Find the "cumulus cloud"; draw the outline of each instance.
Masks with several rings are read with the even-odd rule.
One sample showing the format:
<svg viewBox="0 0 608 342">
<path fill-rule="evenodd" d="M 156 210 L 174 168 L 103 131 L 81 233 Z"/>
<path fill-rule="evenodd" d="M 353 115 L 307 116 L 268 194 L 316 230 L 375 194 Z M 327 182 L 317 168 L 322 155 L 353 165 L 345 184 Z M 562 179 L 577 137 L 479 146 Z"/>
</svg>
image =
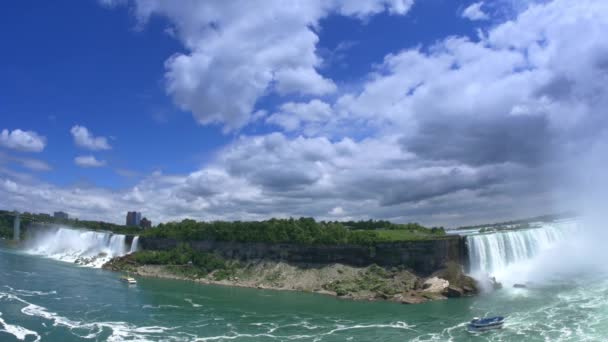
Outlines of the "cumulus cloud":
<svg viewBox="0 0 608 342">
<path fill-rule="evenodd" d="M 0 146 L 20 151 L 29 152 L 40 152 L 45 149 L 46 143 L 46 138 L 33 131 L 24 131 L 20 129 L 16 129 L 12 131 L 5 129 L 4 128 L 0 134 Z"/>
<path fill-rule="evenodd" d="M 302 130 L 306 135 L 313 135 L 323 128 L 332 119 L 333 111 L 330 105 L 317 99 L 314 99 L 306 103 L 300 103 L 288 102 L 281 105 L 280 110 L 267 118 L 265 122 L 277 125 L 288 131 Z"/>
<path fill-rule="evenodd" d="M 561 188 L 552 186 L 552 179 L 572 156 L 579 154 L 605 135 L 608 124 L 604 111 L 608 104 L 608 45 L 603 35 L 608 29 L 608 3 L 586 0 L 556 0 L 532 4 L 515 18 L 490 28 L 477 41 L 464 37 L 448 37 L 431 46 L 404 50 L 386 56 L 355 91 L 341 93 L 335 101 L 308 99 L 281 104 L 275 112 L 258 111 L 257 119 L 286 131 L 239 137 L 221 150 L 209 164 L 194 172 L 178 175 L 152 174 L 130 189 L 112 191 L 96 188 L 60 188 L 2 173 L 0 180 L 0 205 L 13 207 L 39 205 L 42 211 L 62 208 L 86 217 L 123 220 L 124 208 L 136 205 L 156 222 L 190 217 L 200 219 L 263 219 L 273 216 L 313 216 L 321 219 L 360 218 L 380 218 L 401 221 L 417 220 L 427 224 L 453 225 L 535 215 L 553 211 L 555 204 L 551 200 Z M 355 16 L 387 10 L 387 1 L 379 7 L 355 7 L 360 2 L 345 2 L 340 6 L 333 4 L 334 11 Z M 335 134 L 333 128 L 359 126 L 368 129 L 361 135 Z M 198 37 L 199 21 L 193 19 L 192 25 L 184 25 L 177 30 L 192 33 L 181 37 Z M 194 56 L 199 41 L 194 39 L 188 60 Z M 231 27 L 232 23 L 217 21 L 207 25 Z M 150 13 L 158 11 L 154 2 L 150 2 Z M 207 34 L 220 32 L 212 26 Z"/>
<path fill-rule="evenodd" d="M 462 14 L 462 17 L 474 21 L 482 20 L 486 20 L 490 18 L 489 17 L 481 8 L 483 6 L 483 2 L 481 1 L 472 4 L 466 8 L 465 9 Z"/>
<path fill-rule="evenodd" d="M 94 157 L 95 156 L 89 155 L 85 155 L 87 156 L 77 156 L 74 160 L 75 164 L 81 167 L 93 168 L 97 167 L 101 167 L 106 165 L 106 161 L 104 160 L 99 160 Z"/>
<path fill-rule="evenodd" d="M 181 109 L 192 112 L 197 121 L 202 124 L 216 123 L 223 125 L 225 131 L 237 129 L 250 122 L 256 101 L 270 92 L 281 94 L 323 95 L 336 91 L 335 83 L 319 73 L 318 69 L 323 62 L 315 49 L 319 39 L 315 29 L 321 19 L 332 13 L 363 18 L 386 11 L 395 15 L 405 15 L 413 4 L 413 0 L 375 0 L 353 1 L 336 0 L 328 1 L 313 0 L 293 1 L 288 4 L 278 0 L 264 1 L 262 5 L 255 1 L 208 2 L 196 1 L 173 2 L 156 0 L 150 1 L 133 1 L 135 12 L 141 26 L 153 15 L 165 16 L 172 23 L 171 30 L 185 46 L 187 52 L 174 54 L 165 63 L 166 91 Z"/>
<path fill-rule="evenodd" d="M 85 149 L 92 150 L 107 150 L 111 149 L 111 147 L 107 140 L 107 138 L 102 136 L 96 137 L 85 127 L 78 125 L 74 125 L 70 131 L 73 137 L 74 141 L 76 145 Z"/>
</svg>

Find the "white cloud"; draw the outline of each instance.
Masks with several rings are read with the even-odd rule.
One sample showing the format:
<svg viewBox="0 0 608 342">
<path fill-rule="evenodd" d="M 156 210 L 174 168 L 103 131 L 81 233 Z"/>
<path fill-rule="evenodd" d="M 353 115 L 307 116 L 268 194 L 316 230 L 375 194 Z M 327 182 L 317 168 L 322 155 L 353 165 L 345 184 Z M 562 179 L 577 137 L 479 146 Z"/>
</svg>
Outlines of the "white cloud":
<svg viewBox="0 0 608 342">
<path fill-rule="evenodd" d="M 0 151 L 0 165 L 5 164 L 11 165 L 15 165 L 15 164 L 33 171 L 49 171 L 52 169 L 50 165 L 44 161 L 37 159 L 29 158 L 25 158 L 3 153 L 4 152 Z"/>
<path fill-rule="evenodd" d="M 18 158 L 17 161 L 19 163 L 24 167 L 34 171 L 49 171 L 52 169 L 49 164 L 41 160 L 36 159 L 24 158 Z"/>
<path fill-rule="evenodd" d="M 85 156 L 77 156 L 74 160 L 75 164 L 82 167 L 101 167 L 106 165 L 106 161 L 97 159 L 93 156 L 91 155 L 87 155 Z"/>
<path fill-rule="evenodd" d="M 174 2 L 134 0 L 135 13 L 142 25 L 153 15 L 166 16 L 172 24 L 171 32 L 184 44 L 187 52 L 175 54 L 165 62 L 166 91 L 181 109 L 192 112 L 197 121 L 202 124 L 218 123 L 227 131 L 240 128 L 250 122 L 256 101 L 270 92 L 284 95 L 293 93 L 315 95 L 327 94 L 336 91 L 335 83 L 319 73 L 318 69 L 323 62 L 315 50 L 319 37 L 313 28 L 318 26 L 321 19 L 332 13 L 363 18 L 386 11 L 396 15 L 406 14 L 414 0 L 376 0 L 354 1 L 334 0 L 330 1 L 304 0 L 287 3 L 277 0 L 264 1 L 262 5 L 255 1 L 206 2 L 202 1 Z"/>
<path fill-rule="evenodd" d="M 112 149 L 106 138 L 101 136 L 95 137 L 86 127 L 78 125 L 74 125 L 70 131 L 73 137 L 75 144 L 80 147 L 91 150 L 107 150 Z"/>
<path fill-rule="evenodd" d="M 287 131 L 303 130 L 306 135 L 314 135 L 331 120 L 334 114 L 330 105 L 317 99 L 314 99 L 306 103 L 298 103 L 290 102 L 282 104 L 279 112 L 273 114 L 266 119 L 267 123 L 275 124 Z"/>
<path fill-rule="evenodd" d="M 29 152 L 40 152 L 45 149 L 46 143 L 46 138 L 37 134 L 36 132 L 32 131 L 24 131 L 20 129 L 16 129 L 12 131 L 5 129 L 0 133 L 0 145 L 8 148 L 20 151 Z"/>
<path fill-rule="evenodd" d="M 41 210 L 64 209 L 88 217 L 123 221 L 124 209 L 135 205 L 156 222 L 190 217 L 198 219 L 262 219 L 274 216 L 313 216 L 320 219 L 375 218 L 449 225 L 528 216 L 554 211 L 552 196 L 551 179 L 564 165 L 564 157 L 582 152 L 608 128 L 608 119 L 604 114 L 608 101 L 608 44 L 603 37 L 608 30 L 608 2 L 556 0 L 532 5 L 515 18 L 488 30 L 478 42 L 461 36 L 446 38 L 433 46 L 406 50 L 388 55 L 356 90 L 340 96 L 336 102 L 313 100 L 285 103 L 274 113 L 258 112 L 257 119 L 278 125 L 292 134 L 274 133 L 255 136 L 241 136 L 217 153 L 217 157 L 203 168 L 184 175 L 167 175 L 157 172 L 142 180 L 132 190 L 112 191 L 96 188 L 64 188 L 17 179 L 5 172 L 0 180 L 0 206 L 30 208 L 33 204 Z M 193 19 L 193 23 L 177 29 L 181 37 L 198 37 L 199 21 Z M 364 134 L 335 136 L 333 128 L 360 126 L 367 129 Z M 333 7 L 352 15 L 385 10 L 381 7 L 357 8 Z M 223 25 L 245 25 L 237 18 Z M 342 5 L 357 6 L 358 1 Z M 195 38 L 191 46 L 200 46 Z M 204 74 L 216 70 L 205 68 Z M 210 43 L 223 44 L 211 38 Z"/>
<path fill-rule="evenodd" d="M 486 20 L 490 18 L 489 17 L 481 8 L 483 6 L 483 2 L 481 1 L 472 4 L 465 9 L 462 14 L 462 17 L 474 21 L 482 20 Z"/>
</svg>

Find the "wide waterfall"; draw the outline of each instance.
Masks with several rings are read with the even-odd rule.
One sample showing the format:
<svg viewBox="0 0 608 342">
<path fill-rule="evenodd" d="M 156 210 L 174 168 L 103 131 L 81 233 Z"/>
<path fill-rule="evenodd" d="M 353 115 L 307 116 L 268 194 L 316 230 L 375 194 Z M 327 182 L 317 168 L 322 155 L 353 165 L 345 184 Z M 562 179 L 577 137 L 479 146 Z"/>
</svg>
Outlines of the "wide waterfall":
<svg viewBox="0 0 608 342">
<path fill-rule="evenodd" d="M 559 242 L 564 240 L 577 226 L 572 222 L 564 222 L 562 223 L 543 224 L 538 227 L 518 230 L 508 230 L 486 233 L 473 234 L 466 237 L 468 249 L 471 274 L 478 277 L 495 277 L 500 281 L 522 281 L 527 266 L 536 258 L 555 247 Z"/>
<path fill-rule="evenodd" d="M 31 232 L 26 244 L 28 252 L 34 254 L 41 255 L 58 260 L 75 263 L 98 268 L 113 257 L 122 256 L 126 254 L 137 250 L 138 237 L 134 237 L 130 247 L 126 243 L 126 236 L 121 234 L 114 234 L 110 232 L 89 231 L 70 228 L 63 226 L 56 226 L 58 227 L 36 229 Z"/>
</svg>

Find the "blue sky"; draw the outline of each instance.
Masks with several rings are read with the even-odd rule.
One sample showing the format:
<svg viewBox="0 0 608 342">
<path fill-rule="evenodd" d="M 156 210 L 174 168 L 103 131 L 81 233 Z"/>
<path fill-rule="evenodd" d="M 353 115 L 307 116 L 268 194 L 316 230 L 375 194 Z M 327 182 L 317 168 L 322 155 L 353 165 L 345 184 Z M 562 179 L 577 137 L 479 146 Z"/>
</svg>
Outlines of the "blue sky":
<svg viewBox="0 0 608 342">
<path fill-rule="evenodd" d="M 0 57 L 0 132 L 0 178 L 6 190 L 2 207 L 27 209 L 34 204 L 40 211 L 64 209 L 73 215 L 119 221 L 127 210 L 138 209 L 158 221 L 192 217 L 203 219 L 260 219 L 272 216 L 312 216 L 331 219 L 384 218 L 400 221 L 415 220 L 431 223 L 474 222 L 488 218 L 534 214 L 511 196 L 522 189 L 535 189 L 528 202 L 541 201 L 546 188 L 523 185 L 520 179 L 535 179 L 549 172 L 544 143 L 504 131 L 528 132 L 576 146 L 578 142 L 566 141 L 557 108 L 581 108 L 563 93 L 542 93 L 576 85 L 575 70 L 554 54 L 559 44 L 570 43 L 567 17 L 585 16 L 585 9 L 604 10 L 598 1 L 518 1 L 384 0 L 308 2 L 294 1 L 289 9 L 282 2 L 146 1 L 19 1 L 2 3 L 0 36 L 5 52 Z M 65 195 L 53 200 L 41 193 L 27 198 L 15 194 L 18 188 L 34 187 Z M 492 197 L 500 206 L 484 216 L 470 211 Z M 591 36 L 580 52 L 593 59 L 602 44 Z M 71 133 L 75 126 L 86 127 L 88 145 Z M 606 23 L 596 16 L 583 29 L 598 30 Z M 582 120 L 566 128 L 586 130 L 590 122 Z M 26 146 L 37 139 L 43 143 L 42 150 Z M 556 19 L 542 27 L 534 24 L 552 16 Z M 486 141 L 481 131 L 504 141 Z M 555 209 L 550 205 L 542 205 L 539 211 Z M 560 88 L 559 79 L 571 82 Z"/>
<path fill-rule="evenodd" d="M 5 118 L 3 128 L 26 127 L 47 137 L 50 143 L 41 158 L 52 166 L 53 170 L 39 175 L 44 180 L 60 185 L 82 183 L 113 188 L 132 186 L 142 177 L 123 177 L 115 169 L 128 171 L 143 176 L 157 170 L 169 173 L 186 173 L 206 163 L 217 149 L 229 143 L 239 133 L 269 131 L 263 127 L 245 127 L 237 133 L 223 134 L 217 126 L 194 125 L 190 113 L 175 108 L 163 87 L 164 61 L 175 52 L 184 50 L 180 43 L 165 33 L 166 20 L 157 18 L 138 30 L 136 21 L 126 8 L 108 9 L 93 1 L 40 3 L 35 1 L 21 1 L 3 5 L 1 38 L 7 51 L 13 52 L 0 56 L 0 65 L 5 76 L 0 84 L 0 110 Z M 417 5 L 408 16 L 381 15 L 364 20 L 334 15 L 324 18 L 320 23 L 318 49 L 333 56 L 319 71 L 339 83 L 357 85 L 374 64 L 380 63 L 385 54 L 418 45 L 426 46 L 450 34 L 474 34 L 474 25 L 457 15 L 462 5 L 452 1 L 434 0 Z M 108 162 L 109 167 L 82 169 L 73 163 L 74 157 L 83 152 L 74 146 L 69 130 L 75 123 L 87 127 L 96 135 L 110 137 L 112 150 L 96 154 Z M 269 96 L 258 100 L 257 108 L 272 110 L 286 97 Z M 336 51 L 340 45 L 347 48 Z"/>
</svg>

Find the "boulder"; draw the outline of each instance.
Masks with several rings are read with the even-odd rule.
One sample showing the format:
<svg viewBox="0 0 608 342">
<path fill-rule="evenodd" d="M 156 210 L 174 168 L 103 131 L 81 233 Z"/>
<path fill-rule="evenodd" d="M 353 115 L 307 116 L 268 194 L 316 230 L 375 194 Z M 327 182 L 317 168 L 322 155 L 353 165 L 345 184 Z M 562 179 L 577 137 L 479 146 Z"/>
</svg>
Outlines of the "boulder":
<svg viewBox="0 0 608 342">
<path fill-rule="evenodd" d="M 450 298 L 455 298 L 464 296 L 465 292 L 464 289 L 461 288 L 456 286 L 448 286 L 445 290 L 443 294 L 447 297 Z"/>
<path fill-rule="evenodd" d="M 471 277 L 464 272 L 462 265 L 452 262 L 447 262 L 444 268 L 433 273 L 430 277 L 436 277 L 447 280 L 449 284 L 459 288 L 463 289 L 466 295 L 473 295 L 479 293 L 477 282 Z"/>
<path fill-rule="evenodd" d="M 477 290 L 466 285 L 462 287 L 463 290 L 466 295 L 476 294 L 477 292 Z"/>
<path fill-rule="evenodd" d="M 427 301 L 427 299 L 422 296 L 416 295 L 412 293 L 413 294 L 405 295 L 397 295 L 393 298 L 394 300 L 403 304 L 418 304 L 423 303 Z"/>
<path fill-rule="evenodd" d="M 423 285 L 422 287 L 425 292 L 434 293 L 440 293 L 444 292 L 444 290 L 448 288 L 450 284 L 447 280 L 440 278 L 436 277 L 432 277 L 424 281 Z"/>
<path fill-rule="evenodd" d="M 503 287 L 502 283 L 498 282 L 495 277 L 491 277 L 490 279 L 490 283 L 493 289 L 495 290 L 502 289 Z"/>
</svg>

